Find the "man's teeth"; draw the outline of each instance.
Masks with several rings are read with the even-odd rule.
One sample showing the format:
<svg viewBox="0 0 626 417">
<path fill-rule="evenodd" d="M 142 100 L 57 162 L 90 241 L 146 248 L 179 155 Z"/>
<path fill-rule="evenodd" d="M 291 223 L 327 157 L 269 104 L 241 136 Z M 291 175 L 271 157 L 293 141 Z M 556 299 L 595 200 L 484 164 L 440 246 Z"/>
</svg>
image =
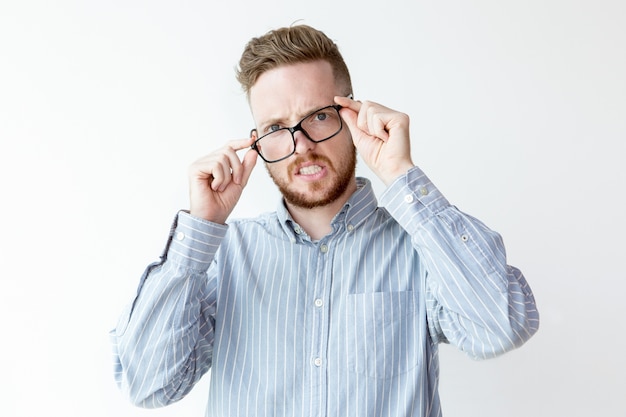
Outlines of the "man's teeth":
<svg viewBox="0 0 626 417">
<path fill-rule="evenodd" d="M 310 165 L 312 166 L 307 166 L 300 169 L 299 173 L 302 175 L 312 175 L 317 173 L 321 171 L 323 169 L 319 166 L 315 165 Z"/>
</svg>

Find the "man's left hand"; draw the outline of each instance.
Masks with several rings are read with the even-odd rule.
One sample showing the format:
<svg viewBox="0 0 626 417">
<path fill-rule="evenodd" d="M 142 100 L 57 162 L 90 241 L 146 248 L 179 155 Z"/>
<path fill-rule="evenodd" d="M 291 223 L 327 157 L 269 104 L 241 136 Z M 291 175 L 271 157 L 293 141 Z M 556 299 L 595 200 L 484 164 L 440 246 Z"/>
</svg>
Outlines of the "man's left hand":
<svg viewBox="0 0 626 417">
<path fill-rule="evenodd" d="M 411 158 L 409 128 L 409 118 L 406 114 L 392 110 L 374 102 L 367 101 L 361 102 L 345 97 L 337 96 L 334 101 L 342 106 L 341 115 L 350 130 L 354 144 L 362 158 L 370 168 L 386 185 L 390 185 L 394 180 L 405 173 L 414 166 Z"/>
</svg>

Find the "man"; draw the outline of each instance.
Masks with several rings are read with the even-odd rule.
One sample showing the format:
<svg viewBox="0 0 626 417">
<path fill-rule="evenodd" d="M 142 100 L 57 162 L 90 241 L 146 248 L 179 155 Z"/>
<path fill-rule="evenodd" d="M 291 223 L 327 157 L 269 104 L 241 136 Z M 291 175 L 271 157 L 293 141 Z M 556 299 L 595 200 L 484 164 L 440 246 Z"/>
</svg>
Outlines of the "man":
<svg viewBox="0 0 626 417">
<path fill-rule="evenodd" d="M 163 406 L 183 398 L 206 371 L 211 370 L 207 416 L 441 416 L 438 392 L 438 343 L 450 343 L 477 359 L 493 357 L 521 345 L 536 332 L 539 320 L 532 293 L 519 269 L 506 265 L 505 251 L 499 235 L 452 206 L 410 158 L 409 117 L 375 103 L 354 101 L 349 73 L 334 43 L 318 30 L 302 25 L 272 31 L 249 42 L 240 60 L 238 78 L 246 92 L 256 126 L 248 139 L 235 140 L 194 163 L 190 169 L 190 210 L 178 213 L 162 261 L 147 267 L 136 298 L 112 334 L 116 359 L 116 380 L 132 402 L 145 407 Z M 276 212 L 250 219 L 226 221 L 244 189 L 259 155 L 283 196 Z M 356 151 L 387 187 L 379 207 L 368 180 L 355 177 Z M 242 158 L 235 152 L 248 149 Z"/>
</svg>

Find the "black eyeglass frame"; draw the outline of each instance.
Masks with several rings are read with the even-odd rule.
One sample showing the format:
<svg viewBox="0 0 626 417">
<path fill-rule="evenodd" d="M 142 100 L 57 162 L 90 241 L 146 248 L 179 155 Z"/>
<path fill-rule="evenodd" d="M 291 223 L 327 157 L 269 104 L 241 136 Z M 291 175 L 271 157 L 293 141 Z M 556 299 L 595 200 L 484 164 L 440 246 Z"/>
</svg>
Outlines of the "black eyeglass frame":
<svg viewBox="0 0 626 417">
<path fill-rule="evenodd" d="M 312 112 L 303 118 L 293 127 L 284 127 L 268 133 L 256 139 L 251 146 L 266 163 L 275 163 L 288 158 L 294 154 L 296 150 L 295 132 L 300 131 L 304 134 L 306 138 L 315 143 L 320 143 L 328 140 L 339 134 L 343 129 L 343 120 L 339 112 L 342 106 L 336 104 L 323 107 Z M 328 137 L 320 140 L 313 140 L 302 126 L 302 123 L 311 116 L 319 112 L 333 107 L 337 112 L 339 116 L 340 125 L 338 130 L 335 133 Z M 274 160 L 269 160 L 265 158 L 259 150 L 257 144 L 258 142 L 267 136 L 282 130 L 288 130 L 292 137 L 293 145 L 293 149 L 291 153 L 281 158 Z M 251 132 L 255 131 L 257 129 L 252 129 Z"/>
</svg>

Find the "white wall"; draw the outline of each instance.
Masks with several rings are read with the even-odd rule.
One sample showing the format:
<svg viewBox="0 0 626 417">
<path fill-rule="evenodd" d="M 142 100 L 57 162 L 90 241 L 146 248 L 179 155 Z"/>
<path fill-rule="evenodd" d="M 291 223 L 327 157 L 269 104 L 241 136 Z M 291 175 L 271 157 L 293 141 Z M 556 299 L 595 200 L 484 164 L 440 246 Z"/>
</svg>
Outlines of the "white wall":
<svg viewBox="0 0 626 417">
<path fill-rule="evenodd" d="M 232 71 L 247 39 L 300 19 L 323 30 L 338 42 L 352 71 L 356 98 L 376 100 L 411 115 L 414 158 L 455 205 L 503 233 L 511 263 L 522 268 L 534 290 L 542 316 L 541 332 L 521 349 L 489 362 L 472 362 L 446 345 L 441 348 L 441 392 L 445 416 L 624 416 L 623 374 L 626 368 L 624 241 L 626 232 L 624 193 L 626 144 L 626 4 L 620 0 L 439 1 L 320 1 L 298 3 L 291 1 L 78 1 L 5 1 L 0 6 L 0 177 L 2 233 L 0 237 L 0 319 L 2 324 L 0 411 L 1 416 L 203 416 L 207 379 L 183 402 L 162 410 L 146 411 L 128 405 L 113 385 L 107 334 L 133 293 L 144 267 L 159 255 L 175 210 L 187 207 L 187 165 L 228 139 L 245 137 L 253 124 Z M 248 215 L 275 208 L 276 194 L 259 165 L 235 215 Z"/>
</svg>

